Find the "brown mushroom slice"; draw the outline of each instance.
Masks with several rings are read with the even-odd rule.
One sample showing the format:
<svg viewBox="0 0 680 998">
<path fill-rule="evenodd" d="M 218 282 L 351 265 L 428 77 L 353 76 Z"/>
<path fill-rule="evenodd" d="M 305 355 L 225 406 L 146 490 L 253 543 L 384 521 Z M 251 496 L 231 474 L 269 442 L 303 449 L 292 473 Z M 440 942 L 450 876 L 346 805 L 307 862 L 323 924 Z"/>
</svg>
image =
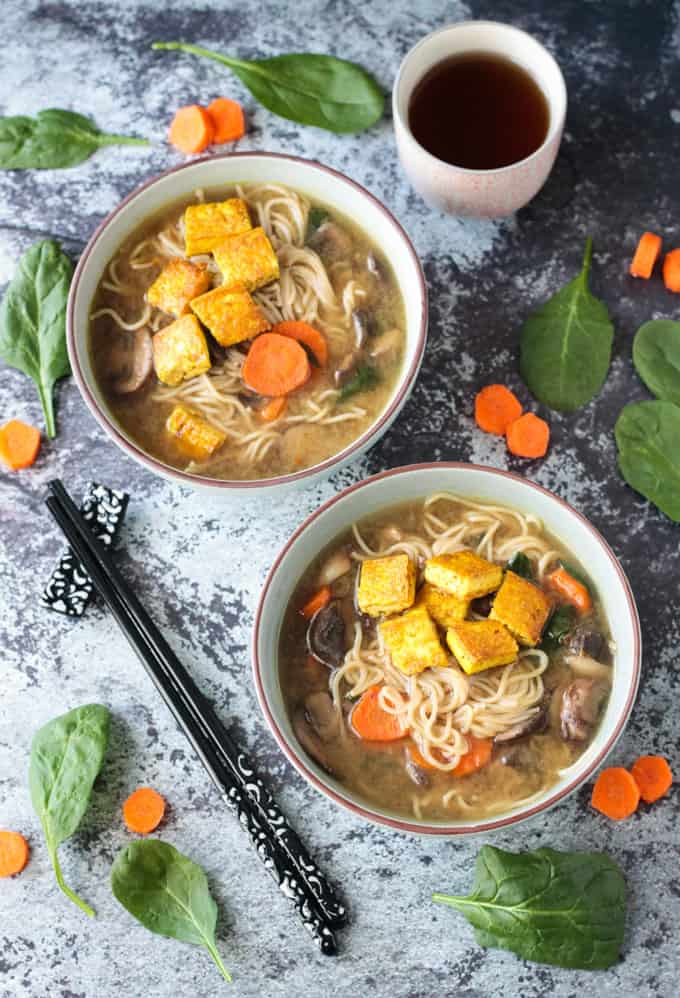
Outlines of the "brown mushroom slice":
<svg viewBox="0 0 680 998">
<path fill-rule="evenodd" d="M 611 666 L 604 664 L 586 653 L 566 655 L 564 659 L 565 662 L 577 676 L 585 676 L 594 679 L 599 679 L 609 684 L 611 683 L 612 671 Z"/>
<path fill-rule="evenodd" d="M 380 335 L 373 340 L 369 352 L 370 357 L 375 360 L 380 364 L 385 366 L 393 362 L 397 357 L 402 348 L 403 338 L 401 330 L 397 327 L 393 327 Z"/>
<path fill-rule="evenodd" d="M 357 349 L 361 349 L 372 334 L 373 328 L 373 323 L 370 315 L 367 310 L 359 308 L 352 311 L 351 315 L 352 323 L 355 335 L 355 344 Z"/>
<path fill-rule="evenodd" d="M 298 741 L 306 753 L 321 766 L 324 771 L 330 775 L 334 775 L 324 743 L 311 724 L 305 706 L 299 706 L 293 714 L 292 722 L 293 730 Z"/>
<path fill-rule="evenodd" d="M 319 573 L 318 582 L 320 586 L 327 585 L 331 585 L 338 579 L 350 571 L 352 567 L 352 562 L 347 552 L 343 547 L 332 553 L 324 563 Z"/>
<path fill-rule="evenodd" d="M 334 373 L 334 382 L 337 387 L 341 387 L 347 383 L 354 374 L 361 358 L 361 352 L 358 350 L 353 350 L 344 356 Z"/>
<path fill-rule="evenodd" d="M 324 742 L 332 741 L 339 733 L 339 715 L 334 705 L 330 695 L 327 691 L 317 691 L 307 695 L 304 702 L 306 715 L 314 730 Z"/>
<path fill-rule="evenodd" d="M 308 650 L 315 659 L 330 668 L 336 668 L 343 663 L 347 647 L 345 622 L 339 607 L 337 600 L 333 600 L 314 614 L 309 623 L 306 637 Z"/>
<path fill-rule="evenodd" d="M 133 331 L 119 331 L 109 353 L 109 369 L 112 373 L 111 390 L 118 395 L 130 394 L 140 389 L 148 379 L 153 368 L 153 354 L 152 337 L 146 326 Z"/>
<path fill-rule="evenodd" d="M 560 725 L 562 738 L 566 740 L 584 741 L 589 738 L 598 720 L 601 707 L 607 693 L 607 688 L 601 683 L 594 679 L 586 677 L 580 677 L 569 684 L 563 692 L 560 710 Z"/>
<path fill-rule="evenodd" d="M 494 739 L 494 743 L 508 743 L 531 734 L 538 733 L 544 731 L 547 726 L 548 720 L 548 700 L 544 700 L 539 706 L 537 711 L 530 717 L 514 725 L 505 731 L 496 735 Z"/>
</svg>

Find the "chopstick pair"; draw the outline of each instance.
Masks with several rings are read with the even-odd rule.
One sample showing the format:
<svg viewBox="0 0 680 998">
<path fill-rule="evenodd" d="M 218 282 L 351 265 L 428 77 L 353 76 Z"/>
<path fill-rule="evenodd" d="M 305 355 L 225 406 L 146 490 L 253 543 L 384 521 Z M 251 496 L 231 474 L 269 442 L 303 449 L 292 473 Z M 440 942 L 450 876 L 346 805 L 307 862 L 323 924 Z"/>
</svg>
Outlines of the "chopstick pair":
<svg viewBox="0 0 680 998">
<path fill-rule="evenodd" d="M 266 868 L 284 894 L 292 901 L 306 928 L 325 955 L 337 953 L 337 944 L 332 930 L 345 922 L 347 912 L 324 875 L 318 868 L 253 768 L 246 755 L 237 748 L 211 706 L 201 693 L 140 602 L 128 586 L 107 552 L 92 534 L 61 482 L 57 480 L 50 483 L 46 505 L 67 539 L 71 548 L 109 608 L 218 789 L 224 802 L 237 816 Z"/>
</svg>

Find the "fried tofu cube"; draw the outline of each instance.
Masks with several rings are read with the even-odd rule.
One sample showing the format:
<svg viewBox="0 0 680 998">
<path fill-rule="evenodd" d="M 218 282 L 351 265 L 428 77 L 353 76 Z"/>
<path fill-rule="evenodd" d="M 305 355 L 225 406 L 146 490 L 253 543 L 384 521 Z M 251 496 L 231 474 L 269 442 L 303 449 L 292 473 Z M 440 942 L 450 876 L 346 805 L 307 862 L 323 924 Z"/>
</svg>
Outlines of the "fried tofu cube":
<svg viewBox="0 0 680 998">
<path fill-rule="evenodd" d="M 226 347 L 251 338 L 269 329 L 271 325 L 269 321 L 245 288 L 241 287 L 228 288 L 224 286 L 220 286 L 193 300 L 190 305 L 193 311 L 221 345 Z"/>
<path fill-rule="evenodd" d="M 357 604 L 361 612 L 374 617 L 402 612 L 413 605 L 415 597 L 416 571 L 414 564 L 407 554 L 398 554 L 390 556 L 362 561 L 357 592 Z"/>
<path fill-rule="evenodd" d="M 446 635 L 447 643 L 462 669 L 469 675 L 488 669 L 509 664 L 517 658 L 518 644 L 500 621 L 488 620 L 478 621 L 460 621 L 449 628 Z"/>
<path fill-rule="evenodd" d="M 279 263 L 271 242 L 262 228 L 258 227 L 237 235 L 232 236 L 213 249 L 213 256 L 223 276 L 224 287 L 243 285 L 247 290 L 252 291 L 279 278 Z"/>
<path fill-rule="evenodd" d="M 500 621 L 522 645 L 535 646 L 539 641 L 552 607 L 551 601 L 539 587 L 511 571 L 506 571 L 503 582 L 496 595 L 489 617 Z"/>
<path fill-rule="evenodd" d="M 154 367 L 159 380 L 165 384 L 172 386 L 178 385 L 184 380 L 195 377 L 207 371 L 211 366 L 209 351 L 203 330 L 194 315 L 184 315 L 155 334 L 152 339 Z"/>
<path fill-rule="evenodd" d="M 167 431 L 178 439 L 182 450 L 195 460 L 202 461 L 210 457 L 226 441 L 226 435 L 197 414 L 181 405 L 177 405 L 174 409 L 168 419 L 166 425 Z"/>
<path fill-rule="evenodd" d="M 252 228 L 247 206 L 241 198 L 232 198 L 223 202 L 189 205 L 185 210 L 184 217 L 185 239 L 185 253 L 189 256 L 211 253 L 215 247 L 231 236 L 248 230 Z"/>
<path fill-rule="evenodd" d="M 500 566 L 488 561 L 468 549 L 431 558 L 426 562 L 424 574 L 427 582 L 461 599 L 472 599 L 485 595 L 499 588 L 503 577 L 503 572 Z"/>
<path fill-rule="evenodd" d="M 378 626 L 384 644 L 390 655 L 392 664 L 403 673 L 407 675 L 414 675 L 428 668 L 445 668 L 448 664 L 448 656 L 440 642 L 435 624 L 424 606 L 417 606 L 400 615 L 381 622 Z"/>
<path fill-rule="evenodd" d="M 147 300 L 153 306 L 176 317 L 189 313 L 191 300 L 207 291 L 211 285 L 211 277 L 205 264 L 194 264 L 181 258 L 174 258 L 166 265 L 147 291 Z"/>
<path fill-rule="evenodd" d="M 419 591 L 416 605 L 424 605 L 433 619 L 440 626 L 445 628 L 466 617 L 470 606 L 470 600 L 463 599 L 439 589 L 426 581 Z"/>
</svg>

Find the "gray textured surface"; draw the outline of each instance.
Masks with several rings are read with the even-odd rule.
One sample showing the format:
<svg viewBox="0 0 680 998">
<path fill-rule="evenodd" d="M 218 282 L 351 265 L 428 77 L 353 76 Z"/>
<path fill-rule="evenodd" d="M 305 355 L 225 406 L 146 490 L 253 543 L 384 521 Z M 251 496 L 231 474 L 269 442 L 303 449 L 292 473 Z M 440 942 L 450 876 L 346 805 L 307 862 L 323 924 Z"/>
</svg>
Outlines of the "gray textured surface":
<svg viewBox="0 0 680 998">
<path fill-rule="evenodd" d="M 233 93 L 245 103 L 250 131 L 239 147 L 295 152 L 343 169 L 382 199 L 406 225 L 424 262 L 431 292 L 431 329 L 427 357 L 414 395 L 386 440 L 335 480 L 274 507 L 263 503 L 232 509 L 154 480 L 108 444 L 68 380 L 58 391 L 60 433 L 30 472 L 0 476 L 0 625 L 3 685 L 0 700 L 0 826 L 21 829 L 31 841 L 33 856 L 24 874 L 0 885 L 0 994 L 4 997 L 212 996 L 222 985 L 205 955 L 148 934 L 120 909 L 107 888 L 110 860 L 127 839 L 120 818 L 120 803 L 136 785 L 150 783 L 166 795 L 171 809 L 160 834 L 205 866 L 222 911 L 218 944 L 235 977 L 234 994 L 272 998 L 297 995 L 456 996 L 574 996 L 593 986 L 601 996 L 677 996 L 680 838 L 677 795 L 621 824 L 609 823 L 588 808 L 588 788 L 522 829 L 493 837 L 505 847 L 607 848 L 627 871 L 631 900 L 623 961 L 598 977 L 521 963 L 509 954 L 478 949 L 462 918 L 429 902 L 432 889 L 466 890 L 478 844 L 420 841 L 365 826 L 307 788 L 280 756 L 260 717 L 251 683 L 248 646 L 254 607 L 269 561 L 300 519 L 337 489 L 369 473 L 420 458 L 455 458 L 514 468 L 557 492 L 594 520 L 621 558 L 638 598 L 646 643 L 643 680 L 633 719 L 613 758 L 627 764 L 640 752 L 660 752 L 678 761 L 678 528 L 626 487 L 617 474 L 611 428 L 623 402 L 646 395 L 629 362 L 632 333 L 647 317 L 680 315 L 677 300 L 666 295 L 659 280 L 633 283 L 624 272 L 638 232 L 649 227 L 680 245 L 677 166 L 680 153 L 680 4 L 552 2 L 450 3 L 295 3 L 295 14 L 280 3 L 24 2 L 2 3 L 1 113 L 29 113 L 54 104 L 92 113 L 106 130 L 149 135 L 152 150 L 109 149 L 74 171 L 0 174 L 0 286 L 10 279 L 16 258 L 42 231 L 60 234 L 74 256 L 105 213 L 136 184 L 180 159 L 163 144 L 163 130 L 177 104 Z M 148 50 L 151 40 L 181 38 L 245 55 L 329 49 L 364 62 L 388 88 L 404 51 L 431 27 L 467 16 L 492 17 L 523 25 L 549 44 L 563 65 L 571 96 L 564 148 L 545 192 L 516 218 L 500 223 L 464 222 L 432 215 L 409 190 L 399 171 L 388 119 L 363 137 L 336 137 L 274 119 L 216 65 Z M 133 492 L 121 565 L 198 680 L 266 771 L 282 804 L 348 898 L 353 918 L 337 961 L 318 956 L 243 840 L 110 618 L 99 606 L 77 624 L 38 608 L 37 594 L 61 545 L 41 506 L 44 484 L 58 474 L 77 495 L 90 477 Z M 510 461 L 502 445 L 476 431 L 470 416 L 473 392 L 491 379 L 509 382 L 527 399 L 516 374 L 516 330 L 529 309 L 576 271 L 587 232 L 596 240 L 594 287 L 606 296 L 617 329 L 613 367 L 599 399 L 575 415 L 552 418 L 553 443 L 547 460 L 530 464 Z M 94 699 L 109 704 L 114 716 L 111 750 L 83 828 L 61 851 L 65 876 L 99 911 L 91 923 L 56 891 L 24 778 L 32 730 L 57 713 Z M 37 399 L 22 375 L 0 368 L 0 415 L 41 422 Z"/>
</svg>

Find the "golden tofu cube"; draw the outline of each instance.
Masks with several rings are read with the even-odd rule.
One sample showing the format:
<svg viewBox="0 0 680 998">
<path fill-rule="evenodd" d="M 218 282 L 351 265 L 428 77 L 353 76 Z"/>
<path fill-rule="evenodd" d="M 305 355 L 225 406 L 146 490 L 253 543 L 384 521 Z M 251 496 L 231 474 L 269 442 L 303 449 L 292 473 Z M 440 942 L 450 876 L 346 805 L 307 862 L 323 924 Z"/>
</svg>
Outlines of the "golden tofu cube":
<svg viewBox="0 0 680 998">
<path fill-rule="evenodd" d="M 496 596 L 489 617 L 502 622 L 513 636 L 523 645 L 534 646 L 539 642 L 542 632 L 551 610 L 551 602 L 544 592 L 531 582 L 510 571 L 506 571 L 503 582 Z"/>
<path fill-rule="evenodd" d="M 167 385 L 174 386 L 178 385 L 184 380 L 195 377 L 209 370 L 211 363 L 206 339 L 199 323 L 194 315 L 184 315 L 155 334 L 152 339 L 154 367 L 159 380 Z"/>
<path fill-rule="evenodd" d="M 261 226 L 231 237 L 213 249 L 213 256 L 223 276 L 224 287 L 243 285 L 247 290 L 252 291 L 279 278 L 279 262 L 269 239 Z"/>
<path fill-rule="evenodd" d="M 226 441 L 226 435 L 197 414 L 181 405 L 177 405 L 169 417 L 166 424 L 167 431 L 178 439 L 182 449 L 190 456 L 198 461 L 206 460 Z"/>
<path fill-rule="evenodd" d="M 176 317 L 189 313 L 189 305 L 191 300 L 207 291 L 211 285 L 211 277 L 205 264 L 194 264 L 181 258 L 174 258 L 166 265 L 147 291 L 147 300 L 153 306 Z"/>
<path fill-rule="evenodd" d="M 417 605 L 424 605 L 433 619 L 440 626 L 445 628 L 465 618 L 469 610 L 470 600 L 460 598 L 437 588 L 430 583 L 426 581 L 418 592 Z"/>
<path fill-rule="evenodd" d="M 481 621 L 460 621 L 449 628 L 446 635 L 447 643 L 462 669 L 469 675 L 498 666 L 510 664 L 517 658 L 518 646 L 513 637 L 500 622 L 486 619 Z"/>
<path fill-rule="evenodd" d="M 426 562 L 424 574 L 426 580 L 436 587 L 454 595 L 461 599 L 473 599 L 487 594 L 499 588 L 503 577 L 503 572 L 500 566 L 488 561 L 469 550 L 465 549 L 452 554 L 447 554 L 434 557 Z"/>
<path fill-rule="evenodd" d="M 366 560 L 362 562 L 357 593 L 357 604 L 361 612 L 374 617 L 398 613 L 412 606 L 415 598 L 416 570 L 414 564 L 407 554 L 397 554 L 392 556 Z"/>
<path fill-rule="evenodd" d="M 271 325 L 269 321 L 245 288 L 241 287 L 228 288 L 224 286 L 220 286 L 193 300 L 190 305 L 193 311 L 221 345 L 226 347 L 251 338 L 269 329 Z"/>
<path fill-rule="evenodd" d="M 232 198 L 220 203 L 209 203 L 190 205 L 185 209 L 184 217 L 185 239 L 185 253 L 189 256 L 211 253 L 215 247 L 231 236 L 249 230 L 252 226 L 247 206 L 241 198 Z"/>
<path fill-rule="evenodd" d="M 420 605 L 400 615 L 381 622 L 377 627 L 394 666 L 406 675 L 416 674 L 428 668 L 445 668 L 448 664 L 447 653 L 440 643 L 436 626 L 425 607 Z"/>
</svg>

